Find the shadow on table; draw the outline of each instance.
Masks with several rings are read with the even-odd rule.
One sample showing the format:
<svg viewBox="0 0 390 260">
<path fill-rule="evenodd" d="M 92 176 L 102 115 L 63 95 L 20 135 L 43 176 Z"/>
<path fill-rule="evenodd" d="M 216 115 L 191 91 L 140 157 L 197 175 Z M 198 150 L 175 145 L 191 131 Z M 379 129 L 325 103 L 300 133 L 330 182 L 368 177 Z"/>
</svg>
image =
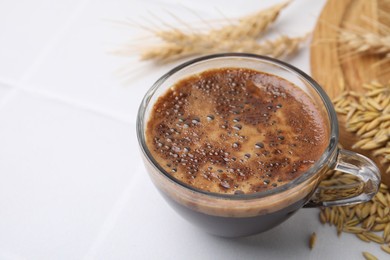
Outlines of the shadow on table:
<svg viewBox="0 0 390 260">
<path fill-rule="evenodd" d="M 313 212 L 304 212 L 307 210 L 301 210 L 284 223 L 266 232 L 252 236 L 232 239 L 230 238 L 215 237 L 216 243 L 220 243 L 225 248 L 231 247 L 234 248 L 234 254 L 248 257 L 259 256 L 264 255 L 268 257 L 279 258 L 286 258 L 291 259 L 295 257 L 298 259 L 304 256 L 308 256 L 310 252 L 309 245 L 309 240 L 310 236 L 319 226 L 318 220 Z"/>
</svg>

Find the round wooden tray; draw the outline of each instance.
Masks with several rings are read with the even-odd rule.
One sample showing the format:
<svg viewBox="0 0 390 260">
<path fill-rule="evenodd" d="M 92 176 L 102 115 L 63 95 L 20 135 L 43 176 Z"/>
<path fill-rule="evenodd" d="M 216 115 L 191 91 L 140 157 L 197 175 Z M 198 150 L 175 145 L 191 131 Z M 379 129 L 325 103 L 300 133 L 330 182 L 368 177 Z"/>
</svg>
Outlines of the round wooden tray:
<svg viewBox="0 0 390 260">
<path fill-rule="evenodd" d="M 388 64 L 377 66 L 372 66 L 380 61 L 380 57 L 369 55 L 356 55 L 349 57 L 344 54 L 348 48 L 337 42 L 338 32 L 338 28 L 348 28 L 352 25 L 372 31 L 378 31 L 377 25 L 376 21 L 390 26 L 390 16 L 379 15 L 380 12 L 390 14 L 390 1 L 384 0 L 328 0 L 317 22 L 313 35 L 311 50 L 311 72 L 312 76 L 326 91 L 332 99 L 336 97 L 342 92 L 341 88 L 342 84 L 348 89 L 363 93 L 362 84 L 375 80 L 384 83 L 390 82 L 390 73 L 384 73 L 389 71 Z M 345 116 L 339 116 L 340 132 L 340 143 L 347 149 L 351 149 L 351 146 L 358 140 L 357 136 L 345 130 Z M 355 151 L 363 154 L 375 160 L 382 172 L 382 181 L 390 186 L 390 174 L 385 174 L 385 169 L 389 166 L 380 164 L 380 157 L 374 158 L 370 151 L 355 149 Z"/>
</svg>

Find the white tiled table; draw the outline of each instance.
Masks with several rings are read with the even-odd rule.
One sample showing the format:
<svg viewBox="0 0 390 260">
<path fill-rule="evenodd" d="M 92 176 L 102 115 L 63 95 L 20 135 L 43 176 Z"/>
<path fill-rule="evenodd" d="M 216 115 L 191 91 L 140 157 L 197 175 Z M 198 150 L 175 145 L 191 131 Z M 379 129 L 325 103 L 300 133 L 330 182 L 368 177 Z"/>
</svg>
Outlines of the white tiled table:
<svg viewBox="0 0 390 260">
<path fill-rule="evenodd" d="M 108 21 L 128 18 L 141 23 L 153 13 L 168 21 L 172 19 L 165 10 L 179 13 L 183 19 L 197 20 L 188 8 L 207 18 L 221 18 L 221 12 L 227 16 L 234 17 L 268 6 L 276 1 L 249 0 L 239 4 L 235 1 L 189 1 L 159 0 L 137 1 L 133 0 L 97 1 L 8 0 L 0 3 L 0 259 L 226 259 L 362 259 L 361 251 L 370 251 L 382 259 L 389 258 L 374 244 L 366 244 L 347 234 L 337 239 L 335 229 L 321 226 L 318 220 L 316 209 L 304 209 L 280 226 L 261 235 L 238 239 L 223 239 L 206 234 L 187 223 L 168 207 L 152 185 L 141 162 L 135 132 L 137 108 L 144 94 L 157 78 L 176 64 L 171 64 L 161 67 L 139 62 L 135 58 L 121 58 L 107 54 L 110 50 L 138 34 L 136 28 L 120 26 Z M 325 1 L 296 0 L 285 11 L 272 30 L 274 34 L 281 33 L 300 35 L 312 29 Z M 309 53 L 307 48 L 289 62 L 309 73 Z M 132 75 L 130 84 L 125 84 L 114 73 L 125 64 Z M 313 231 L 318 235 L 317 245 L 311 252 L 308 248 L 308 238 Z"/>
</svg>

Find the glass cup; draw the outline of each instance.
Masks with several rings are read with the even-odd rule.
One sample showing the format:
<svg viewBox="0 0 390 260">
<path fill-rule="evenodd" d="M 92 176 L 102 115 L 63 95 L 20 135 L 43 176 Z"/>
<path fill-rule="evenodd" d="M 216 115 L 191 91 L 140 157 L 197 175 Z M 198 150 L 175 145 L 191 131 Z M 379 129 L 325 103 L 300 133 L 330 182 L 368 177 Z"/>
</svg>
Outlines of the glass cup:
<svg viewBox="0 0 390 260">
<path fill-rule="evenodd" d="M 158 80 L 146 94 L 140 106 L 137 119 L 137 136 L 146 168 L 154 184 L 169 204 L 186 219 L 210 233 L 221 236 L 230 237 L 247 236 L 265 231 L 283 222 L 299 209 L 303 207 L 309 207 L 347 205 L 368 201 L 377 193 L 380 182 L 380 172 L 376 165 L 369 159 L 357 153 L 338 148 L 338 123 L 335 111 L 331 101 L 324 91 L 315 81 L 302 71 L 286 63 L 267 57 L 249 54 L 228 53 L 202 57 L 185 63 L 173 69 Z M 327 147 L 318 161 L 301 176 L 284 185 L 266 191 L 248 194 L 239 194 L 235 195 L 207 192 L 188 185 L 176 179 L 166 172 L 153 157 L 146 144 L 145 130 L 148 118 L 155 102 L 168 89 L 183 78 L 208 70 L 226 67 L 247 68 L 278 76 L 291 82 L 309 95 L 321 110 L 330 134 Z M 321 181 L 327 172 L 332 169 L 346 173 L 357 179 L 357 183 L 347 184 L 321 185 Z"/>
</svg>

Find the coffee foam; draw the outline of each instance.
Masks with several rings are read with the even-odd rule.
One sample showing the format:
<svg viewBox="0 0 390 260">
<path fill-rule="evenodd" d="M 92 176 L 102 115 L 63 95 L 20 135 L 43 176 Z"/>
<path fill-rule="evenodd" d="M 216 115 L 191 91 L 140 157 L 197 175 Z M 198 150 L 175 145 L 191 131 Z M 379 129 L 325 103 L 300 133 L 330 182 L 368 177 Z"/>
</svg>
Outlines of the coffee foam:
<svg viewBox="0 0 390 260">
<path fill-rule="evenodd" d="M 206 191 L 227 194 L 253 193 L 272 189 L 286 184 L 300 176 L 317 161 L 326 148 L 329 134 L 321 113 L 311 99 L 301 90 L 289 82 L 276 76 L 248 69 L 231 68 L 211 70 L 187 78 L 179 82 L 158 99 L 154 106 L 147 125 L 146 136 L 147 145 L 153 157 L 173 177 L 198 189 Z"/>
</svg>

